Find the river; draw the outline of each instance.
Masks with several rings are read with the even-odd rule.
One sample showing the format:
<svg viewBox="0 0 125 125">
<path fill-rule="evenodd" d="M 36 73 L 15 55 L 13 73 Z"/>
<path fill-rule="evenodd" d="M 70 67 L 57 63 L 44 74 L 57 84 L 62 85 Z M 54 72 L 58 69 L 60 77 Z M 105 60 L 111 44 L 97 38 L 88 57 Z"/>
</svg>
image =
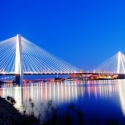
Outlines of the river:
<svg viewBox="0 0 125 125">
<path fill-rule="evenodd" d="M 27 114 L 31 112 L 32 111 L 31 104 L 29 103 L 33 102 L 34 106 L 33 109 L 35 116 L 38 116 L 40 112 L 44 109 L 45 105 L 48 101 L 52 101 L 52 102 L 55 107 L 60 109 L 62 111 L 67 109 L 65 108 L 71 104 L 71 103 L 75 106 L 76 110 L 79 106 L 82 111 L 84 115 L 84 119 L 90 124 L 91 124 L 96 121 L 97 123 L 102 125 L 107 123 L 108 119 L 110 121 L 112 120 L 117 121 L 121 125 L 125 124 L 125 81 L 124 79 L 120 80 L 118 79 L 116 80 L 101 80 L 75 81 L 54 82 L 52 82 L 26 83 L 28 84 L 25 83 L 23 87 L 16 86 L 11 84 L 5 84 L 1 86 L 0 91 L 0 96 L 5 98 L 9 96 L 13 97 L 16 101 L 15 107 L 21 111 L 19 112 L 23 112 L 25 109 Z"/>
</svg>

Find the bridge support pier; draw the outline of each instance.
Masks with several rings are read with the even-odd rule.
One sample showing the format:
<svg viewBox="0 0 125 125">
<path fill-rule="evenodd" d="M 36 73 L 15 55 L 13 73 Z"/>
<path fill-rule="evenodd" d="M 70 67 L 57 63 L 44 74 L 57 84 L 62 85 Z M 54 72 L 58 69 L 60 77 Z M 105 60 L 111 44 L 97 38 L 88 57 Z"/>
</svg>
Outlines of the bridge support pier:
<svg viewBox="0 0 125 125">
<path fill-rule="evenodd" d="M 16 74 L 15 76 L 15 80 L 16 84 L 20 85 L 20 81 L 21 83 L 20 78 L 20 74 Z"/>
</svg>

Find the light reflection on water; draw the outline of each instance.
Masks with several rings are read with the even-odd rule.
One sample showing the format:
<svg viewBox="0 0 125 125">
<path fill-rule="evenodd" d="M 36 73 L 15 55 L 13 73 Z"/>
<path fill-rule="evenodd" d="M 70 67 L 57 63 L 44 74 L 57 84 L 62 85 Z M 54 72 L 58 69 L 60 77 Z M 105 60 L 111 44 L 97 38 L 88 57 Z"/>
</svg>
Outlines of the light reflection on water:
<svg viewBox="0 0 125 125">
<path fill-rule="evenodd" d="M 16 102 L 15 107 L 21 111 L 21 112 L 25 110 L 25 108 L 28 114 L 31 110 L 31 107 L 29 101 L 30 98 L 33 102 L 35 106 L 34 111 L 37 117 L 38 113 L 41 109 L 41 103 L 45 103 L 51 100 L 57 105 L 59 106 L 61 105 L 62 106 L 66 104 L 68 105 L 70 102 L 74 102 L 76 105 L 80 105 L 84 107 L 91 115 L 94 112 L 98 113 L 97 109 L 98 110 L 104 112 L 105 115 L 108 115 L 108 112 L 106 113 L 105 109 L 111 111 L 117 118 L 120 117 L 124 118 L 125 116 L 125 80 L 102 80 L 98 81 L 74 81 L 54 82 L 48 82 L 34 83 L 26 84 L 22 87 L 18 87 L 18 86 L 13 87 L 11 84 L 7 85 L 8 84 L 3 85 L 0 89 L 0 96 L 6 98 L 8 95 L 15 98 Z M 113 110 L 109 107 L 107 109 L 106 105 L 108 102 L 109 106 L 114 107 Z M 101 104 L 104 109 L 103 111 L 101 108 Z M 97 107 L 94 107 L 96 103 Z M 91 110 L 93 110 L 93 111 L 91 114 Z M 101 103 L 103 102 L 104 104 Z"/>
</svg>

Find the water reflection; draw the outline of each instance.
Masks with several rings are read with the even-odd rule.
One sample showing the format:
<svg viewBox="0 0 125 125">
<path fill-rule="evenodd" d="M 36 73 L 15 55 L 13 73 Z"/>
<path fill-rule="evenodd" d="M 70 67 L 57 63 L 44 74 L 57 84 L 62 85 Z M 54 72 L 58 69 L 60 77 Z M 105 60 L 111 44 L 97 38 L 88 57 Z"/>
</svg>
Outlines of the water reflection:
<svg viewBox="0 0 125 125">
<path fill-rule="evenodd" d="M 113 94 L 119 94 L 117 93 L 118 91 L 118 87 L 116 83 L 118 82 L 116 81 L 111 80 L 113 81 L 103 80 L 101 81 L 102 80 L 98 81 L 88 81 L 85 83 L 89 86 L 86 86 L 86 89 L 90 97 L 93 93 L 95 97 L 98 98 L 98 96 L 101 97 L 110 97 L 115 95 Z"/>
<path fill-rule="evenodd" d="M 119 95 L 119 97 L 122 111 L 125 117 L 125 80 L 121 80 L 123 81 L 119 80 L 117 81 L 118 83 L 118 87 L 119 91 L 118 89 Z"/>
<path fill-rule="evenodd" d="M 21 110 L 22 112 L 25 108 L 26 109 L 28 113 L 29 111 L 30 106 L 29 99 L 31 99 L 33 101 L 35 106 L 39 109 L 41 105 L 42 102 L 49 102 L 47 101 L 51 100 L 55 103 L 61 105 L 61 104 L 73 101 L 77 101 L 77 99 L 80 95 L 84 96 L 84 87 L 81 87 L 77 86 L 75 82 L 64 82 L 66 83 L 58 82 L 54 83 L 46 82 L 44 83 L 33 83 L 29 85 L 26 84 L 22 87 L 17 87 L 19 86 L 13 87 L 12 85 L 6 86 L 8 85 L 4 85 L 3 88 L 0 89 L 0 96 L 4 97 L 5 99 L 8 95 L 15 98 L 16 102 L 15 107 Z"/>
<path fill-rule="evenodd" d="M 35 108 L 34 110 L 36 115 L 38 115 L 38 113 L 41 107 L 41 103 L 44 103 L 50 101 L 48 100 L 52 100 L 55 104 L 60 105 L 66 104 L 71 102 L 80 103 L 78 102 L 83 103 L 82 101 L 86 101 L 88 97 L 90 99 L 91 103 L 93 103 L 92 99 L 95 98 L 96 100 L 105 98 L 105 100 L 110 100 L 110 102 L 113 102 L 112 105 L 119 104 L 119 107 L 121 107 L 121 109 L 125 117 L 125 80 L 110 80 L 112 81 L 106 80 L 102 80 L 98 81 L 75 81 L 55 82 L 46 82 L 34 83 L 26 84 L 22 87 L 16 86 L 15 87 L 11 84 L 4 84 L 0 89 L 0 96 L 6 98 L 8 95 L 15 98 L 16 102 L 15 107 L 21 111 L 26 110 L 28 114 L 31 110 L 31 107 L 29 101 L 30 98 L 33 102 L 35 106 Z M 88 108 L 87 105 L 86 108 Z"/>
</svg>

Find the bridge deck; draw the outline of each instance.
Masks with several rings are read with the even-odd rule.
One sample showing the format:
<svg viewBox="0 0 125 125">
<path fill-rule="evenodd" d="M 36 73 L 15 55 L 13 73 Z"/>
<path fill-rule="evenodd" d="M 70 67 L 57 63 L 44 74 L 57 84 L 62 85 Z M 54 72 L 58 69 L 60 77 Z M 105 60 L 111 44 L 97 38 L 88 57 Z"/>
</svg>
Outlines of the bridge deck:
<svg viewBox="0 0 125 125">
<path fill-rule="evenodd" d="M 113 74 L 111 75 L 116 74 L 118 73 L 88 73 L 84 72 L 86 73 L 23 73 L 23 75 L 66 75 L 77 74 L 81 74 L 85 75 L 83 74 L 87 75 L 91 75 L 89 74 L 93 75 L 97 75 L 104 74 L 104 75 L 108 74 L 106 75 L 111 74 L 109 75 Z M 0 75 L 18 75 L 20 74 L 12 73 L 0 73 Z M 124 75 L 123 72 L 122 75 Z"/>
</svg>

